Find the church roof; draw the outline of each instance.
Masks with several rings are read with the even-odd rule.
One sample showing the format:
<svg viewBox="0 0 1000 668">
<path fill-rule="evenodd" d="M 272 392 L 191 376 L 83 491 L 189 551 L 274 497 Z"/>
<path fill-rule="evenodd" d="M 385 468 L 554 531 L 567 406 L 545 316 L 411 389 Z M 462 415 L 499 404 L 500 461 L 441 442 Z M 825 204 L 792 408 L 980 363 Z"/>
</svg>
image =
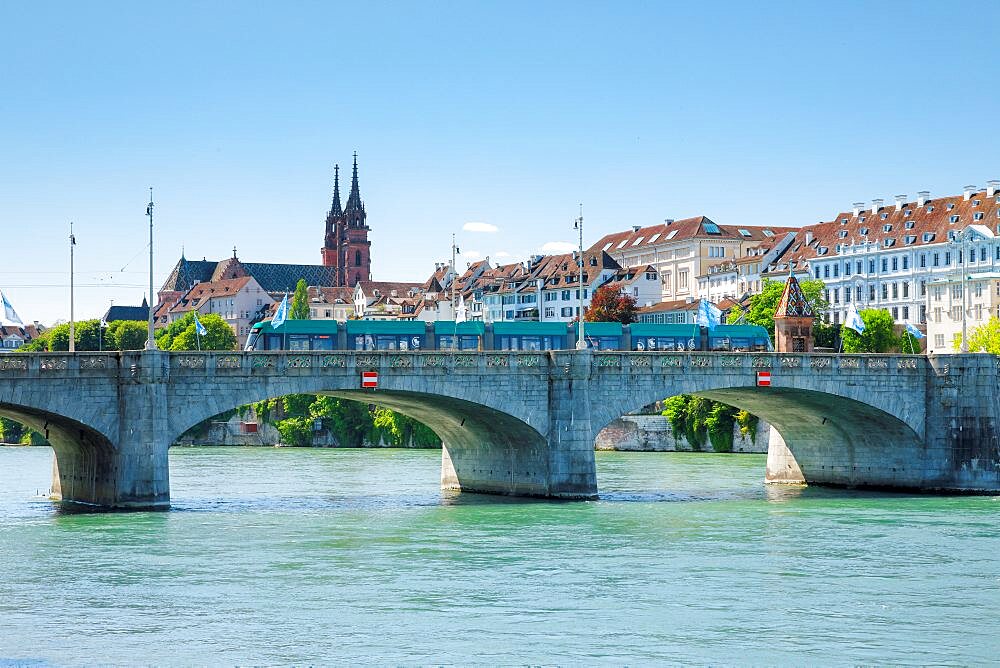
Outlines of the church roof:
<svg viewBox="0 0 1000 668">
<path fill-rule="evenodd" d="M 115 305 L 110 307 L 103 317 L 104 322 L 109 323 L 117 321 L 147 321 L 149 313 L 149 311 L 145 297 L 141 306 L 121 306 Z"/>
<path fill-rule="evenodd" d="M 252 276 L 265 291 L 272 294 L 293 291 L 299 279 L 305 279 L 309 286 L 330 287 L 336 286 L 336 268 L 331 266 L 317 265 L 262 263 L 244 263 L 230 257 L 220 262 L 203 260 L 199 261 L 190 261 L 182 257 L 168 277 L 161 291 L 173 291 L 186 292 L 197 283 L 211 282 L 215 278 L 219 280 L 240 277 L 246 275 Z"/>
<path fill-rule="evenodd" d="M 802 317 L 814 317 L 814 314 L 796 278 L 790 275 L 787 280 L 786 285 L 773 318 Z"/>
</svg>

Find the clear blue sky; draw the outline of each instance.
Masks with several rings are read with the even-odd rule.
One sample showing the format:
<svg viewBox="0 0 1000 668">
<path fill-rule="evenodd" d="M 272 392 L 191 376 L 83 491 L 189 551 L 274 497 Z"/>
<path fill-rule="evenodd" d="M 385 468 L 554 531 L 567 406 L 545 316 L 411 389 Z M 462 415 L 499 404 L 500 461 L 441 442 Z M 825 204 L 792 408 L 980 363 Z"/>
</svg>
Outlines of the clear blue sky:
<svg viewBox="0 0 1000 668">
<path fill-rule="evenodd" d="M 189 258 L 222 259 L 235 246 L 246 261 L 318 263 L 335 162 L 344 167 L 357 149 L 373 245 L 373 275 L 379 280 L 423 280 L 448 253 L 452 231 L 467 254 L 525 256 L 552 242 L 574 242 L 572 219 L 583 202 L 588 245 L 607 232 L 704 213 L 719 223 L 802 225 L 830 218 L 856 201 L 928 189 L 939 196 L 1000 176 L 1000 105 L 996 69 L 1000 56 L 994 3 L 738 3 L 329 3 L 43 3 L 4 3 L 0 20 L 0 241 L 0 284 L 25 320 L 68 318 L 68 222 L 76 221 L 78 283 L 78 316 L 97 316 L 110 303 L 138 303 L 144 292 L 147 187 L 156 187 L 157 288 L 185 246 Z M 461 231 L 472 221 L 495 225 L 495 234 Z"/>
</svg>

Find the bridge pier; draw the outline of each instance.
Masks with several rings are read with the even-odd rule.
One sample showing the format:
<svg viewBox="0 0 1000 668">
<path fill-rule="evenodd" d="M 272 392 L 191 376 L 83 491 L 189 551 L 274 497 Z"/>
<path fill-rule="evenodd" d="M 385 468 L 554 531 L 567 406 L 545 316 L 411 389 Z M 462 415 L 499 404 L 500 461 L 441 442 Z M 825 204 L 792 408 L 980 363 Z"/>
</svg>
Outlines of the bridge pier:
<svg viewBox="0 0 1000 668">
<path fill-rule="evenodd" d="M 765 482 L 769 484 L 805 484 L 806 480 L 798 463 L 779 432 L 772 426 L 770 431 L 766 465 Z"/>
</svg>

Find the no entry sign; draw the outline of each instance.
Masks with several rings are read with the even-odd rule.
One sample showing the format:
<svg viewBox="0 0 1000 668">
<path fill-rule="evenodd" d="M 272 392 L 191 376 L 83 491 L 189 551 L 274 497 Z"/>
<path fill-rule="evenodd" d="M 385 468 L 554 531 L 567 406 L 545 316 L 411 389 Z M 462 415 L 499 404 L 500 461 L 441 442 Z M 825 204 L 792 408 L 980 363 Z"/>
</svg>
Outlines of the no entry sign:
<svg viewBox="0 0 1000 668">
<path fill-rule="evenodd" d="M 361 373 L 361 388 L 377 388 L 378 384 L 378 373 L 373 371 L 367 371 Z"/>
<path fill-rule="evenodd" d="M 759 386 L 766 387 L 771 385 L 771 373 L 768 371 L 758 371 L 756 374 L 756 385 Z"/>
</svg>

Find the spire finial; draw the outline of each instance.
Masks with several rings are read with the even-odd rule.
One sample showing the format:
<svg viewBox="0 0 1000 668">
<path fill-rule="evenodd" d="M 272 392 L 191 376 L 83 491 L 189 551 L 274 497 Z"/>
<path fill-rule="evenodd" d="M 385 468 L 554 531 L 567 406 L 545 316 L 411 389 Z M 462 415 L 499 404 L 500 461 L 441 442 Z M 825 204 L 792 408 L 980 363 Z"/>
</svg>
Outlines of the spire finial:
<svg viewBox="0 0 1000 668">
<path fill-rule="evenodd" d="M 237 249 L 236 245 L 234 245 L 233 250 L 233 258 L 236 259 L 237 259 Z"/>
</svg>

